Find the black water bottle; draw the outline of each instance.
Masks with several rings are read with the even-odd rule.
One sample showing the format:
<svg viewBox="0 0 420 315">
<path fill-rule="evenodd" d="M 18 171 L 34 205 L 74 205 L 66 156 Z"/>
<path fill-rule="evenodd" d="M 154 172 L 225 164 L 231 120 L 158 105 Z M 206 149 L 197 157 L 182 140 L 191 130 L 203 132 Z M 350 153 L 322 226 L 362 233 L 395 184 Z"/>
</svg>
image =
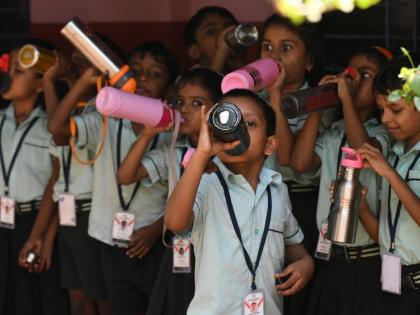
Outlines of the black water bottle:
<svg viewBox="0 0 420 315">
<path fill-rule="evenodd" d="M 10 88 L 11 80 L 10 76 L 5 72 L 0 72 L 0 94 L 2 94 L 4 93 Z"/>
<path fill-rule="evenodd" d="M 209 116 L 209 125 L 213 130 L 215 138 L 222 142 L 227 143 L 233 142 L 240 139 L 240 144 L 233 149 L 224 152 L 233 156 L 239 156 L 246 152 L 250 144 L 250 137 L 241 112 L 239 108 L 234 104 L 226 102 L 222 102 L 215 105 Z"/>
</svg>

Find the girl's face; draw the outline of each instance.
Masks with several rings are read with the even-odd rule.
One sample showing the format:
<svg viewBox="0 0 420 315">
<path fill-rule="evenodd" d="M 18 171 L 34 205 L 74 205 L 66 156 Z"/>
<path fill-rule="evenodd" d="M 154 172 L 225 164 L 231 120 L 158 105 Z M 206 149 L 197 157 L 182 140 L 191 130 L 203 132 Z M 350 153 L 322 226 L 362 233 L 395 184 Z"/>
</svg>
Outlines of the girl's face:
<svg viewBox="0 0 420 315">
<path fill-rule="evenodd" d="M 134 54 L 130 59 L 129 63 L 131 70 L 135 73 L 135 77 L 137 84 L 137 88 L 136 93 L 143 96 L 155 98 L 164 98 L 166 93 L 168 89 L 168 85 L 169 75 L 167 68 L 163 63 L 157 61 L 153 56 L 148 53 L 147 53 L 142 57 L 138 54 Z"/>
<path fill-rule="evenodd" d="M 395 102 L 390 102 L 385 95 L 376 94 L 375 96 L 378 107 L 381 113 L 381 120 L 388 131 L 393 138 L 399 141 L 410 141 L 410 139 L 417 139 L 416 143 L 420 138 L 420 112 L 416 110 L 412 101 L 411 104 L 407 104 L 403 98 Z"/>
<path fill-rule="evenodd" d="M 274 24 L 269 26 L 268 27 L 263 36 L 260 53 L 260 58 L 270 58 L 276 61 L 280 61 L 284 64 L 287 74 L 285 85 L 298 85 L 298 89 L 304 83 L 306 71 L 310 71 L 313 66 L 307 53 L 304 42 L 295 33 L 290 31 L 287 27 Z"/>
<path fill-rule="evenodd" d="M 189 84 L 187 83 L 179 89 L 175 97 L 175 106 L 180 112 L 182 116 L 183 120 L 180 127 L 180 133 L 190 136 L 198 135 L 200 131 L 201 123 L 201 108 L 204 104 L 206 106 L 206 110 L 210 109 L 214 103 L 211 99 L 210 95 L 207 90 L 203 88 L 198 84 Z"/>
<path fill-rule="evenodd" d="M 353 57 L 347 66 L 352 67 L 358 71 L 360 75 L 360 80 L 358 83 L 357 89 L 354 100 L 355 105 L 357 109 L 374 109 L 376 105 L 375 99 L 372 91 L 372 87 L 374 78 L 380 69 L 376 63 L 368 59 L 365 54 L 360 54 Z"/>
<path fill-rule="evenodd" d="M 11 84 L 9 90 L 2 94 L 3 98 L 10 101 L 21 100 L 27 99 L 35 96 L 42 91 L 42 78 L 38 77 L 35 71 L 30 68 L 29 69 L 25 69 L 20 66 L 17 59 L 18 50 L 15 50 L 10 53 L 10 61 L 9 74 L 11 78 Z"/>
</svg>

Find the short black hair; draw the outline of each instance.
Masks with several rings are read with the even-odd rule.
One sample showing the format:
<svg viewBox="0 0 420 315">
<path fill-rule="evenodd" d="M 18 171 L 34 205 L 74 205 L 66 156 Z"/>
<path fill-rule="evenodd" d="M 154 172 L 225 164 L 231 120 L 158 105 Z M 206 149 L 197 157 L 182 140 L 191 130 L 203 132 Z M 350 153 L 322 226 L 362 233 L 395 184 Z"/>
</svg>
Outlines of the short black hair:
<svg viewBox="0 0 420 315">
<path fill-rule="evenodd" d="M 238 24 L 238 21 L 230 11 L 222 7 L 216 6 L 206 6 L 197 11 L 189 20 L 186 25 L 184 31 L 184 41 L 186 46 L 192 45 L 192 44 L 196 43 L 196 31 L 201 25 L 204 19 L 210 15 L 218 15 L 226 18 L 232 22 L 232 24 Z"/>
<path fill-rule="evenodd" d="M 177 83 L 176 88 L 177 91 L 183 87 L 187 84 L 196 84 L 200 86 L 204 89 L 208 91 L 212 102 L 215 103 L 219 100 L 222 95 L 221 84 L 223 77 L 218 73 L 214 71 L 207 68 L 198 68 L 191 70 L 186 73 L 181 77 Z"/>
<path fill-rule="evenodd" d="M 223 95 L 219 101 L 223 101 L 229 97 L 246 97 L 254 101 L 262 111 L 265 120 L 267 125 L 266 131 L 268 136 L 275 135 L 276 131 L 276 116 L 274 111 L 268 103 L 261 97 L 252 91 L 247 89 L 232 89 Z"/>
<path fill-rule="evenodd" d="M 406 67 L 411 68 L 411 66 L 406 56 L 399 56 L 390 61 L 387 66 L 382 69 L 376 76 L 374 80 L 373 87 L 373 92 L 379 94 L 384 95 L 388 95 L 392 91 L 397 89 L 401 89 L 404 84 L 405 83 L 403 79 L 398 77 L 399 74 L 402 67 Z"/>
<path fill-rule="evenodd" d="M 168 83 L 173 84 L 178 74 L 179 69 L 178 62 L 176 58 L 168 48 L 162 43 L 158 41 L 148 41 L 141 44 L 132 50 L 129 55 L 130 60 L 135 54 L 139 54 L 142 59 L 145 55 L 149 54 L 157 61 L 162 64 L 166 66 L 168 73 Z"/>
<path fill-rule="evenodd" d="M 301 39 L 305 46 L 306 51 L 313 66 L 312 70 L 307 75 L 307 79 L 310 86 L 315 86 L 321 78 L 323 74 L 323 70 L 325 63 L 325 58 L 323 53 L 321 36 L 317 27 L 314 23 L 310 23 L 306 22 L 300 25 L 295 25 L 287 18 L 274 13 L 264 21 L 261 32 L 261 40 L 263 40 L 266 31 L 269 27 L 274 25 L 283 27 L 295 34 Z"/>
</svg>

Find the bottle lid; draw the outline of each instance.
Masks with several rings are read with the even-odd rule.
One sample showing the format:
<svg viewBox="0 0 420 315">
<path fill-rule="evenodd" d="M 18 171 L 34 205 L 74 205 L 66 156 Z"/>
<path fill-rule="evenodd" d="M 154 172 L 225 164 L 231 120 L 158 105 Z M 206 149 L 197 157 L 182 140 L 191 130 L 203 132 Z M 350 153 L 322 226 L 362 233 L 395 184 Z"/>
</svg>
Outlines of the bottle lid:
<svg viewBox="0 0 420 315">
<path fill-rule="evenodd" d="M 39 51 L 36 46 L 29 44 L 27 44 L 21 48 L 18 54 L 18 61 L 21 67 L 25 68 L 29 68 L 35 65 L 37 62 L 39 58 Z"/>
<path fill-rule="evenodd" d="M 216 131 L 225 133 L 224 132 L 228 133 L 235 130 L 239 124 L 242 116 L 240 111 L 238 107 L 231 103 L 226 102 L 222 102 L 215 105 L 214 109 L 210 115 L 210 124 Z"/>
<path fill-rule="evenodd" d="M 343 152 L 344 156 L 340 164 L 344 167 L 350 167 L 358 169 L 362 168 L 363 164 L 362 158 L 361 158 L 360 154 L 357 153 L 357 151 L 351 148 L 347 147 L 342 147 L 341 149 Z"/>
<path fill-rule="evenodd" d="M 236 27 L 235 32 L 235 37 L 240 44 L 244 46 L 250 46 L 258 42 L 258 30 L 255 25 L 247 24 L 241 24 Z"/>
</svg>

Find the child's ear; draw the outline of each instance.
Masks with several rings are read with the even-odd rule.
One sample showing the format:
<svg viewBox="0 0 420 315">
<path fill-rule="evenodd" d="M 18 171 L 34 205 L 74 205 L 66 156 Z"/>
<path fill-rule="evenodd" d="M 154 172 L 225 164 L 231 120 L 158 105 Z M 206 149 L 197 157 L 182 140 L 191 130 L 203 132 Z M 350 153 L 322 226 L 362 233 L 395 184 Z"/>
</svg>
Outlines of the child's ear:
<svg viewBox="0 0 420 315">
<path fill-rule="evenodd" d="M 267 139 L 264 151 L 264 154 L 267 156 L 269 156 L 276 152 L 277 148 L 278 142 L 276 135 L 271 135 L 273 136 L 268 137 L 268 139 Z"/>
<path fill-rule="evenodd" d="M 196 62 L 200 59 L 201 55 L 201 53 L 197 45 L 196 44 L 192 44 L 188 46 L 187 50 L 187 54 L 191 61 Z"/>
</svg>

